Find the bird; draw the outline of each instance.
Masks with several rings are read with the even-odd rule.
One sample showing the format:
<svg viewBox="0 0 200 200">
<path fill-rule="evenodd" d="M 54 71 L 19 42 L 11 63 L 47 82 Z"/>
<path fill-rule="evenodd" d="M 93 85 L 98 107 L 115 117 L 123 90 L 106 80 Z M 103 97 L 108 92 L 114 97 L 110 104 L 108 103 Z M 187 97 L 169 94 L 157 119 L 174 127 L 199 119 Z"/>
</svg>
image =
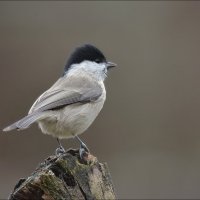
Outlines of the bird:
<svg viewBox="0 0 200 200">
<path fill-rule="evenodd" d="M 97 117 L 103 107 L 106 97 L 106 91 L 104 81 L 106 79 L 108 71 L 112 68 L 117 66 L 115 63 L 108 61 L 103 53 L 95 46 L 91 44 L 84 44 L 75 48 L 70 55 L 64 67 L 64 72 L 61 76 L 51 87 L 38 97 L 36 101 L 34 102 L 27 115 L 18 121 L 10 125 L 3 129 L 4 132 L 10 131 L 15 129 L 20 130 L 24 130 L 34 123 L 37 122 L 42 133 L 53 136 L 57 139 L 59 146 L 57 153 L 65 152 L 65 150 L 62 146 L 60 139 L 75 138 L 80 142 L 80 147 L 79 152 L 81 159 L 85 154 L 89 153 L 89 149 L 83 141 L 78 136 L 87 130 Z"/>
</svg>

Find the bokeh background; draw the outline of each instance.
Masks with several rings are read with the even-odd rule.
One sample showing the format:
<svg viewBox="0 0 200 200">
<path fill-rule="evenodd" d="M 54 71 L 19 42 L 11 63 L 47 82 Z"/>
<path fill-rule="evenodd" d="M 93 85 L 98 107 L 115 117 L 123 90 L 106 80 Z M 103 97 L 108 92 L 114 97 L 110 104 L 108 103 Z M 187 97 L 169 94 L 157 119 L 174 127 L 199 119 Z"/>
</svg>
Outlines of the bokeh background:
<svg viewBox="0 0 200 200">
<path fill-rule="evenodd" d="M 110 169 L 118 198 L 123 199 L 200 199 L 200 182 L 200 2 L 172 1 L 95 2 L 46 1 L 40 2 L 0 1 L 0 89 L 1 93 L 0 100 L 1 119 L 0 124 L 1 129 L 25 115 L 34 101 L 40 94 L 54 83 L 63 72 L 63 66 L 73 48 L 84 43 L 92 43 L 101 49 L 111 61 L 116 62 L 119 67 L 111 72 L 106 82 L 107 92 L 107 100 L 101 113 L 86 133 L 81 136 L 95 156 L 102 162 L 106 161 Z M 0 199 L 6 198 L 12 190 L 18 179 L 30 175 L 39 163 L 52 154 L 57 146 L 56 140 L 51 137 L 43 135 L 36 125 L 22 132 L 13 131 L 6 134 L 2 132 L 0 136 Z M 77 142 L 72 139 L 63 141 L 65 148 L 78 147 Z"/>
</svg>

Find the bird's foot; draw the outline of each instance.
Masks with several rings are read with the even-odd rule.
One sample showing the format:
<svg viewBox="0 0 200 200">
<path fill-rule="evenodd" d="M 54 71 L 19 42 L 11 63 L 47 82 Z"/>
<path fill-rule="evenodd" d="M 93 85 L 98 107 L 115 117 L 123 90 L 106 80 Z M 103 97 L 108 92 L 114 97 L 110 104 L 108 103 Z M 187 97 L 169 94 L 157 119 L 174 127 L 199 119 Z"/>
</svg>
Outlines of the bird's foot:
<svg viewBox="0 0 200 200">
<path fill-rule="evenodd" d="M 82 160 L 84 160 L 84 158 L 86 158 L 90 153 L 89 149 L 88 148 L 85 143 L 83 143 L 81 139 L 76 135 L 75 137 L 79 142 L 80 144 L 79 155 Z"/>
<path fill-rule="evenodd" d="M 58 137 L 57 140 L 57 141 L 59 145 L 59 148 L 57 148 L 55 154 L 56 152 L 56 155 L 64 154 L 66 152 L 61 143 Z"/>
<path fill-rule="evenodd" d="M 86 143 L 85 145 L 82 141 L 80 147 L 79 152 L 80 158 L 83 159 L 88 156 L 88 155 L 90 152 L 87 146 L 86 147 Z"/>
<path fill-rule="evenodd" d="M 56 155 L 60 155 L 65 153 L 66 152 L 64 148 L 61 146 L 57 148 L 55 152 Z"/>
</svg>

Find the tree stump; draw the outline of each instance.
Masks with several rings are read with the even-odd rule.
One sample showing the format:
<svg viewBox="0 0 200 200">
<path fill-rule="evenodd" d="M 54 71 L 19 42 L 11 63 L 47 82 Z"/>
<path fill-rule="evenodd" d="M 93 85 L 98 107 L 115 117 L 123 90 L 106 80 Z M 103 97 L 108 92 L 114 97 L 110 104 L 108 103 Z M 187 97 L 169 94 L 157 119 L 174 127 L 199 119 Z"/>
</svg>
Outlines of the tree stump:
<svg viewBox="0 0 200 200">
<path fill-rule="evenodd" d="M 26 179 L 20 179 L 16 185 L 13 192 L 9 197 L 10 200 L 50 200 L 83 199 L 87 200 L 98 199 L 115 199 L 115 195 L 113 186 L 110 174 L 106 163 L 102 164 L 98 162 L 97 158 L 89 154 L 84 157 L 84 160 L 80 159 L 79 155 L 78 150 L 70 150 L 65 153 L 48 157 L 44 162 L 40 164 L 30 177 Z"/>
</svg>

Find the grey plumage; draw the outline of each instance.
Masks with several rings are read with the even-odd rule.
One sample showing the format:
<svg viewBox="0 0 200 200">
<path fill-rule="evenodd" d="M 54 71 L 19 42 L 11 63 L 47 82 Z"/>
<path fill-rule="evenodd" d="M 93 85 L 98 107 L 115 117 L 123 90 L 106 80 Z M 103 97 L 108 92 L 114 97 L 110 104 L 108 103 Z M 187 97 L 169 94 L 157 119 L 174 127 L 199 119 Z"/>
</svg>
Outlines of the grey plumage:
<svg viewBox="0 0 200 200">
<path fill-rule="evenodd" d="M 3 131 L 10 131 L 15 129 L 22 130 L 27 128 L 33 123 L 38 120 L 42 118 L 43 115 L 44 117 L 44 113 L 40 112 L 36 112 L 31 114 L 30 114 L 26 116 L 20 120 L 3 129 Z"/>
<path fill-rule="evenodd" d="M 49 89 L 40 96 L 34 103 L 29 111 L 27 116 L 5 128 L 3 131 L 10 131 L 14 129 L 22 130 L 27 128 L 36 121 L 37 121 L 43 133 L 51 135 L 58 138 L 67 138 L 75 136 L 84 132 L 93 122 L 101 110 L 106 98 L 106 92 L 104 84 L 104 80 L 107 75 L 107 70 L 117 65 L 111 62 L 107 62 L 105 57 L 98 49 L 91 45 L 86 45 L 77 49 L 72 54 L 66 66 L 64 75 Z"/>
<path fill-rule="evenodd" d="M 100 97 L 102 93 L 102 89 L 100 85 L 97 83 L 92 81 L 92 79 L 87 79 L 84 77 L 79 77 L 79 79 L 70 79 L 72 78 L 67 79 L 64 77 L 62 77 L 48 90 L 39 97 L 30 109 L 29 114 L 20 120 L 2 130 L 5 131 L 10 131 L 14 129 L 22 130 L 27 128 L 33 123 L 46 117 L 48 112 L 45 111 L 52 110 L 60 109 L 63 107 L 73 104 L 82 103 L 80 104 L 88 103 L 94 101 L 95 101 Z M 62 88 L 64 84 L 66 89 L 59 89 L 57 88 Z"/>
<path fill-rule="evenodd" d="M 81 77 L 80 75 L 79 79 L 66 78 L 64 77 L 60 78 L 53 86 L 39 97 L 34 104 L 28 113 L 32 113 L 34 111 L 39 111 L 54 110 L 59 108 L 65 106 L 76 103 L 88 103 L 88 102 L 97 100 L 101 95 L 102 93 L 102 89 L 100 85 L 96 82 L 94 82 L 91 78 Z M 65 89 L 60 89 L 60 88 L 64 88 Z"/>
</svg>

